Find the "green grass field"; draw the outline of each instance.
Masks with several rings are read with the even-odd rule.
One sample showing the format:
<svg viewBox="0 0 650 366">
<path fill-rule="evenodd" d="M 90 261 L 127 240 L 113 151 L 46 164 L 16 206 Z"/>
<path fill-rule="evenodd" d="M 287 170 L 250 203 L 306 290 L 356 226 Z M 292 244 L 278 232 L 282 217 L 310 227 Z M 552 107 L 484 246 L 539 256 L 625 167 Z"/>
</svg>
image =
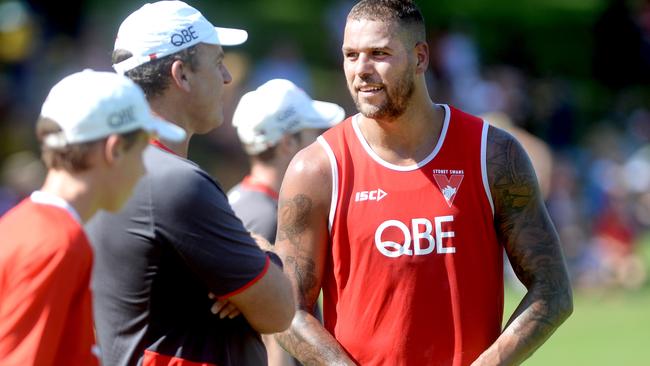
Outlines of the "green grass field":
<svg viewBox="0 0 650 366">
<path fill-rule="evenodd" d="M 646 282 L 643 289 L 632 292 L 609 292 L 596 295 L 577 292 L 574 295 L 574 313 L 533 356 L 523 364 L 527 366 L 562 366 L 566 365 L 577 366 L 587 365 L 592 366 L 650 366 L 650 282 Z M 506 287 L 504 316 L 505 322 L 524 294 L 517 289 Z M 640 254 L 646 264 L 646 268 L 650 269 L 650 232 L 639 242 Z"/>
<path fill-rule="evenodd" d="M 650 288 L 646 288 L 636 293 L 619 293 L 595 296 L 576 294 L 574 300 L 574 313 L 536 353 L 523 364 L 528 366 L 569 365 L 611 366 L 610 365 L 638 366 L 650 365 Z M 522 294 L 512 289 L 506 289 L 506 300 L 505 317 L 512 313 Z"/>
</svg>

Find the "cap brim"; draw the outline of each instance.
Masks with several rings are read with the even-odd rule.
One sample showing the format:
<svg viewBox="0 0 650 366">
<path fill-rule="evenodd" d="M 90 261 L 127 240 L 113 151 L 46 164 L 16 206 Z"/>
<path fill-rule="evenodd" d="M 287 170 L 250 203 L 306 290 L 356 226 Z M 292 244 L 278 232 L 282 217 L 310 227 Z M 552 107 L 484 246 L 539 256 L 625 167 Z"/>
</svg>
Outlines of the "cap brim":
<svg viewBox="0 0 650 366">
<path fill-rule="evenodd" d="M 311 126 L 315 128 L 328 128 L 333 126 L 337 124 L 343 120 L 345 116 L 345 112 L 343 108 L 338 105 L 334 103 L 314 100 L 312 102 L 312 106 L 318 117 L 309 121 Z"/>
<path fill-rule="evenodd" d="M 232 28 L 228 28 L 214 27 L 215 33 L 203 42 L 209 43 L 227 46 L 239 45 L 245 42 L 248 38 L 248 34 L 245 30 Z"/>
<path fill-rule="evenodd" d="M 185 130 L 178 126 L 174 124 L 159 118 L 152 116 L 152 118 L 142 127 L 149 132 L 154 133 L 160 138 L 167 141 L 172 142 L 181 142 L 185 139 L 186 135 Z"/>
</svg>

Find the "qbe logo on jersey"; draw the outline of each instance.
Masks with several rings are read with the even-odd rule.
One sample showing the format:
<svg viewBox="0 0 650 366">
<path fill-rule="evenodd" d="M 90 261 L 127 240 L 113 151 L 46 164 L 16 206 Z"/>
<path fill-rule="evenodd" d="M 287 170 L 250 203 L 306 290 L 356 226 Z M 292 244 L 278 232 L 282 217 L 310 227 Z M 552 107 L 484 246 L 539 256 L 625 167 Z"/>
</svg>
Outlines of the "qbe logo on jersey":
<svg viewBox="0 0 650 366">
<path fill-rule="evenodd" d="M 375 245 L 379 252 L 385 256 L 391 258 L 396 258 L 404 255 L 411 256 L 418 256 L 431 254 L 435 251 L 438 254 L 452 254 L 456 252 L 456 248 L 452 246 L 446 246 L 442 239 L 455 237 L 455 231 L 446 231 L 442 224 L 451 225 L 455 219 L 452 215 L 434 217 L 432 221 L 426 218 L 415 218 L 406 223 L 399 220 L 388 220 L 381 223 L 375 231 L 374 239 Z M 395 240 L 390 240 L 384 237 L 389 237 Z M 390 231 L 390 234 L 385 234 L 386 231 Z"/>
<path fill-rule="evenodd" d="M 452 207 L 453 202 L 456 197 L 464 176 L 464 170 L 437 169 L 433 169 L 433 176 L 439 188 L 449 207 Z"/>
</svg>

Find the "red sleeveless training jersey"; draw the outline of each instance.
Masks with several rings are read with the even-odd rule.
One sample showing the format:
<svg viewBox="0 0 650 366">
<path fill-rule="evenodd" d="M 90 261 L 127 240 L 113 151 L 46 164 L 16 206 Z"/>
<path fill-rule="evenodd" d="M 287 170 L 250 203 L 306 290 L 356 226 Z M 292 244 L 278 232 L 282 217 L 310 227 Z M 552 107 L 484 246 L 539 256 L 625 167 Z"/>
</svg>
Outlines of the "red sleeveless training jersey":
<svg viewBox="0 0 650 366">
<path fill-rule="evenodd" d="M 468 365 L 493 343 L 500 334 L 503 308 L 503 287 L 502 248 L 497 241 L 493 221 L 493 207 L 487 181 L 485 155 L 488 123 L 444 104 L 446 115 L 440 138 L 432 153 L 416 166 L 397 166 L 384 161 L 371 149 L 360 132 L 356 117 L 351 117 L 319 137 L 319 142 L 328 154 L 332 168 L 333 184 L 330 216 L 330 246 L 323 282 L 325 326 L 360 365 Z"/>
</svg>

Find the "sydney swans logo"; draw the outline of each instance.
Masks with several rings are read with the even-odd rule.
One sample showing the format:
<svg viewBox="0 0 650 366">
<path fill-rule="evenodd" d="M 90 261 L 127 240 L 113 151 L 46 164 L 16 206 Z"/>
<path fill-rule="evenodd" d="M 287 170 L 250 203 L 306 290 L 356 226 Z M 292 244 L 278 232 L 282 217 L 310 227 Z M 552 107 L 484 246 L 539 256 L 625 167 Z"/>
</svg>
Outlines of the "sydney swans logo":
<svg viewBox="0 0 650 366">
<path fill-rule="evenodd" d="M 453 202 L 458 192 L 459 188 L 464 176 L 464 171 L 460 170 L 434 169 L 433 172 L 433 176 L 437 184 L 449 207 L 452 207 Z"/>
</svg>

